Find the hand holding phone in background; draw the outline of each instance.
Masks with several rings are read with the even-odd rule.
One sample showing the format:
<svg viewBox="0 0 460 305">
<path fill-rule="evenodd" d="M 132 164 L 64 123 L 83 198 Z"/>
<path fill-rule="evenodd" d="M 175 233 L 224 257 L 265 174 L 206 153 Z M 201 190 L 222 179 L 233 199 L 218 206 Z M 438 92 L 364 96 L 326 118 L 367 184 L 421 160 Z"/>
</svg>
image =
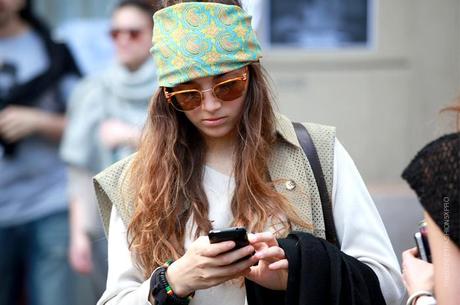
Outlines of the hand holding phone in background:
<svg viewBox="0 0 460 305">
<path fill-rule="evenodd" d="M 432 291 L 434 286 L 434 271 L 433 264 L 427 262 L 417 258 L 417 248 L 414 247 L 408 250 L 404 251 L 402 255 L 403 259 L 402 266 L 403 280 L 406 287 L 409 295 L 413 294 L 416 291 L 424 290 L 425 291 Z"/>
<path fill-rule="evenodd" d="M 429 246 L 427 237 L 426 224 L 423 220 L 419 224 L 419 231 L 414 234 L 415 242 L 417 247 L 412 248 L 403 252 L 403 263 L 402 261 L 403 280 L 409 295 L 411 295 L 416 291 L 433 291 L 434 283 L 434 271 L 433 264 L 431 264 L 431 252 Z"/>
</svg>

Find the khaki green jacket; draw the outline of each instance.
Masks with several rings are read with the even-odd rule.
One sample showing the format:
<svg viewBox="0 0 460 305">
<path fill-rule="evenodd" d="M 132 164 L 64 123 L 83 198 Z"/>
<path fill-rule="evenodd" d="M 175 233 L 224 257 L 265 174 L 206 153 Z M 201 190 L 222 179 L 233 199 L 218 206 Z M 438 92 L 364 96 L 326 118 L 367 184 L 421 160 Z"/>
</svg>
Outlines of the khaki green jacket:
<svg viewBox="0 0 460 305">
<path fill-rule="evenodd" d="M 303 220 L 314 225 L 312 229 L 295 227 L 294 229 L 311 233 L 319 237 L 325 238 L 325 229 L 321 203 L 313 172 L 307 159 L 300 145 L 291 122 L 287 117 L 278 114 L 276 130 L 279 136 L 269 163 L 269 173 L 272 181 L 282 181 L 275 184 L 276 190 L 288 199 L 297 209 Z M 112 206 L 116 208 L 125 225 L 129 224 L 134 210 L 133 205 L 135 201 L 134 194 L 129 185 L 129 171 L 133 155 L 116 163 L 103 171 L 94 178 L 94 183 L 105 230 L 108 234 Z M 326 182 L 329 195 L 332 193 L 335 128 L 311 123 L 304 123 L 310 134 L 317 149 Z"/>
</svg>

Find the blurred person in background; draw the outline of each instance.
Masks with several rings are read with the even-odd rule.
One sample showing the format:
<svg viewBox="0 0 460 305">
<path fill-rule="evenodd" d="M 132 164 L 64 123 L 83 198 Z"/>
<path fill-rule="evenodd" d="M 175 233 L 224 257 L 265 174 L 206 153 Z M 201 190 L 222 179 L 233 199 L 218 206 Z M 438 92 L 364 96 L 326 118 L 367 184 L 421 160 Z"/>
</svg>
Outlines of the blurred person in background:
<svg viewBox="0 0 460 305">
<path fill-rule="evenodd" d="M 66 129 L 61 149 L 61 156 L 68 165 L 69 181 L 69 193 L 71 205 L 71 244 L 69 256 L 73 269 L 89 278 L 93 289 L 95 303 L 104 290 L 107 271 L 107 243 L 99 216 L 94 190 L 92 186 L 92 176 L 111 164 L 132 153 L 136 150 L 142 127 L 146 118 L 149 101 L 156 85 L 156 75 L 153 61 L 149 54 L 151 43 L 152 15 L 155 9 L 148 1 L 136 0 L 125 0 L 118 3 L 113 12 L 110 33 L 114 43 L 117 61 L 104 73 L 84 79 L 77 87 L 71 96 L 69 114 L 69 123 Z"/>
<path fill-rule="evenodd" d="M 46 26 L 31 13 L 29 2 L 24 0 L 0 0 L 0 261 L 0 304 L 16 304 L 25 286 L 28 304 L 58 305 L 68 298 L 72 289 L 72 274 L 68 264 L 67 257 L 69 235 L 68 228 L 68 205 L 65 194 L 65 169 L 59 158 L 58 146 L 65 123 L 66 96 L 79 75 L 78 69 L 66 46 L 53 41 Z"/>
<path fill-rule="evenodd" d="M 403 279 L 409 295 L 408 305 L 430 305 L 434 304 L 447 305 L 457 305 L 460 299 L 460 290 L 458 289 L 460 281 L 460 150 L 460 131 L 458 131 L 441 137 L 425 146 L 415 157 L 403 173 L 403 177 L 416 193 L 425 211 L 424 216 L 427 223 L 428 239 L 431 251 L 432 263 L 420 259 L 417 248 L 408 249 L 403 254 Z M 447 108 L 457 113 L 457 128 L 460 114 L 460 103 L 456 106 Z"/>
</svg>

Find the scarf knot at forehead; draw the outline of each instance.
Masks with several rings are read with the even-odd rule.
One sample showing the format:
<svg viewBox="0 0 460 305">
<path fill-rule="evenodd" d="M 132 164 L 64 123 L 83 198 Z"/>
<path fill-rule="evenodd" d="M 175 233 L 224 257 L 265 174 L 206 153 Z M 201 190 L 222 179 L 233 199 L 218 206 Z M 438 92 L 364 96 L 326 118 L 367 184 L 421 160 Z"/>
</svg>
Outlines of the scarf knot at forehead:
<svg viewBox="0 0 460 305">
<path fill-rule="evenodd" d="M 217 75 L 238 69 L 252 62 L 258 61 L 261 56 L 261 49 L 251 25 L 251 18 L 244 10 L 237 6 L 214 3 L 188 2 L 171 6 L 161 10 L 154 14 L 154 28 L 151 52 L 155 61 L 160 86 L 171 87 L 198 78 Z"/>
</svg>

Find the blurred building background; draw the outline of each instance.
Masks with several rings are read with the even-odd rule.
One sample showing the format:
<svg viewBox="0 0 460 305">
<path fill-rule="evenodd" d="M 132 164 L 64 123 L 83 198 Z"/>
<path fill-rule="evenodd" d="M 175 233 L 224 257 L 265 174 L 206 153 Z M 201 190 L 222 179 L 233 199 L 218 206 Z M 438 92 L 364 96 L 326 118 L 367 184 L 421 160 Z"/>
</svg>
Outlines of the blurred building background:
<svg viewBox="0 0 460 305">
<path fill-rule="evenodd" d="M 438 115 L 439 110 L 453 101 L 460 91 L 460 0 L 431 1 L 427 0 L 248 0 L 246 4 L 253 10 L 258 34 L 265 47 L 263 62 L 272 75 L 280 111 L 298 121 L 310 121 L 337 126 L 337 136 L 351 154 L 371 191 L 391 236 L 397 255 L 404 249 L 413 246 L 412 234 L 422 216 L 415 197 L 402 180 L 399 175 L 417 151 L 426 143 L 455 126 L 451 117 Z M 76 51 L 92 49 L 99 58 L 94 65 L 101 65 L 110 59 L 110 44 L 92 37 L 108 32 L 108 24 L 103 25 L 115 0 L 91 1 L 34 0 L 36 11 L 57 29 L 58 36 L 72 43 Z M 76 20 L 85 23 L 81 19 L 97 22 L 85 30 L 78 26 L 68 26 Z M 77 54 L 88 73 L 98 68 L 84 60 L 88 54 Z"/>
</svg>

